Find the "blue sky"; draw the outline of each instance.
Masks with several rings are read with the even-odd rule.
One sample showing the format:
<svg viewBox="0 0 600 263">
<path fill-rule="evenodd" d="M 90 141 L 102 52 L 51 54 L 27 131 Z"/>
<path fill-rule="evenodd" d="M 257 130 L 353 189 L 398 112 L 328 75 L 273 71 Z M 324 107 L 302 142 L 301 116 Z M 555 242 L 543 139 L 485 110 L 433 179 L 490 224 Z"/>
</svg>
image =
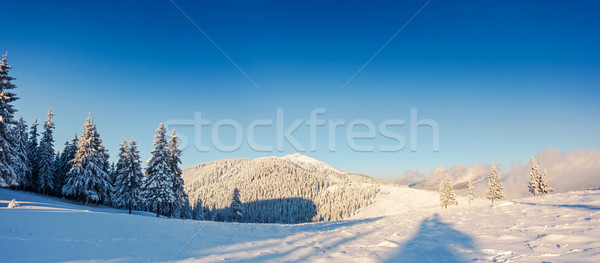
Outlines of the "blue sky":
<svg viewBox="0 0 600 263">
<path fill-rule="evenodd" d="M 431 151 L 431 129 L 419 128 L 419 151 L 411 152 L 408 147 L 399 152 L 354 152 L 339 140 L 336 152 L 328 152 L 328 127 L 317 127 L 317 151 L 304 153 L 341 169 L 381 177 L 400 175 L 406 170 L 430 171 L 439 165 L 526 162 L 531 156 L 548 147 L 555 147 L 566 152 L 577 149 L 596 150 L 600 149 L 600 49 L 600 3 L 596 1 L 471 1 L 432 1 L 423 10 L 345 89 L 339 90 L 426 1 L 381 2 L 265 1 L 217 1 L 195 2 L 178 0 L 177 4 L 261 87 L 256 89 L 169 1 L 63 1 L 59 2 L 11 1 L 3 3 L 3 28 L 0 32 L 0 52 L 8 51 L 20 98 L 16 106 L 30 124 L 35 116 L 44 120 L 47 109 L 52 107 L 56 115 L 55 143 L 61 148 L 66 137 L 79 133 L 88 112 L 92 112 L 104 141 L 114 157 L 122 136 L 137 138 L 142 157 L 147 160 L 158 123 L 174 119 L 192 119 L 197 111 L 213 123 L 220 119 L 235 119 L 245 128 L 255 119 L 276 119 L 276 107 L 284 108 L 286 128 L 296 118 L 308 119 L 312 109 L 326 108 L 323 119 L 368 119 L 376 125 L 386 119 L 409 119 L 410 107 L 418 108 L 419 118 L 435 119 L 440 127 L 440 151 Z M 283 152 L 254 152 L 245 143 L 239 150 L 228 153 L 216 151 L 200 152 L 192 147 L 187 147 L 182 158 L 185 166 L 225 158 L 243 157 L 247 158 L 294 153 L 294 149 L 286 143 Z M 275 146 L 275 128 L 257 128 L 257 141 Z M 308 129 L 304 127 L 293 134 L 305 147 L 309 145 Z M 395 143 L 389 139 L 379 136 L 359 143 L 379 145 Z M 223 144 L 234 142 L 232 132 L 225 127 L 220 131 Z M 182 127 L 179 132 L 194 140 L 192 129 Z M 409 126 L 394 129 L 409 139 Z M 210 126 L 202 132 L 210 138 Z M 344 129 L 339 129 L 338 138 L 344 135 Z"/>
</svg>

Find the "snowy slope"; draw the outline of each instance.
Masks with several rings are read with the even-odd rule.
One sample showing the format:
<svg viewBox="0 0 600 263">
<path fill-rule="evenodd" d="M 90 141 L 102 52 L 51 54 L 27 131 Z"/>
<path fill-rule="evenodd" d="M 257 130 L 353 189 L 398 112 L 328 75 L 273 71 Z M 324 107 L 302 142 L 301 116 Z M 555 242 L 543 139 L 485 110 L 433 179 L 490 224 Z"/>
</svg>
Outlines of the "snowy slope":
<svg viewBox="0 0 600 263">
<path fill-rule="evenodd" d="M 218 221 L 228 221 L 231 213 L 229 208 L 232 193 L 235 188 L 241 190 L 241 200 L 244 204 L 244 211 L 255 211 L 249 214 L 254 216 L 244 218 L 244 222 L 294 223 L 320 221 L 330 221 L 345 218 L 354 214 L 356 210 L 369 204 L 377 192 L 379 185 L 382 181 L 367 176 L 339 171 L 325 163 L 300 154 L 294 154 L 281 157 L 265 157 L 252 160 L 248 159 L 226 159 L 200 164 L 184 169 L 182 176 L 185 183 L 185 189 L 193 205 L 200 199 L 206 212 L 207 218 L 214 218 Z"/>
<path fill-rule="evenodd" d="M 148 214 L 129 215 L 124 211 L 109 208 L 80 206 L 58 199 L 4 189 L 0 189 L 0 262 L 102 261 L 107 262 L 190 261 L 209 262 L 220 261 L 281 262 L 339 262 L 490 262 L 517 261 L 532 262 L 600 262 L 600 189 L 555 194 L 539 198 L 529 198 L 507 201 L 491 207 L 486 200 L 476 200 L 470 207 L 462 197 L 459 206 L 443 210 L 439 208 L 437 193 L 404 187 L 383 186 L 374 204 L 365 208 L 348 220 L 294 225 L 225 223 L 155 218 Z M 20 203 L 21 207 L 9 209 L 6 204 L 15 197 Z"/>
</svg>

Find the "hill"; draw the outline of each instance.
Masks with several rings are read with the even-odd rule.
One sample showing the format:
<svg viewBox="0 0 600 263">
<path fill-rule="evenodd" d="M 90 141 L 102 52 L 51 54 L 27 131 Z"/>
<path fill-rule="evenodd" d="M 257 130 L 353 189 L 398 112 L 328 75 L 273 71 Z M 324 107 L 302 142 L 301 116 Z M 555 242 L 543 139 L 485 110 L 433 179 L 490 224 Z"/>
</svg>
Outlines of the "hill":
<svg viewBox="0 0 600 263">
<path fill-rule="evenodd" d="M 268 157 L 253 159 L 225 159 L 197 165 L 183 170 L 182 177 L 185 183 L 185 189 L 189 196 L 191 204 L 196 204 L 200 199 L 204 212 L 204 218 L 220 221 L 230 221 L 231 215 L 230 206 L 233 189 L 238 188 L 241 192 L 241 199 L 244 209 L 244 222 L 277 223 L 294 223 L 339 220 L 353 215 L 357 209 L 369 205 L 373 197 L 377 194 L 379 187 L 384 182 L 367 176 L 340 171 L 322 162 L 300 154 L 293 154 L 280 157 Z"/>
</svg>

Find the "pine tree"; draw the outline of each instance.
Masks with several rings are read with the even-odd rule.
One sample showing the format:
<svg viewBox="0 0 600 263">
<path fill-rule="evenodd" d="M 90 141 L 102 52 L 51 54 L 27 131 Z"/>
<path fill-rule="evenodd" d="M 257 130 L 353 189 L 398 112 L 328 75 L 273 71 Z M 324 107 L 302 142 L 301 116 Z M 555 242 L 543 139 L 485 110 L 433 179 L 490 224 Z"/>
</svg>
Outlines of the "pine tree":
<svg viewBox="0 0 600 263">
<path fill-rule="evenodd" d="M 530 174 L 529 191 L 535 196 L 540 193 L 540 183 L 541 177 L 537 163 L 534 157 L 532 157 L 531 160 L 532 166 Z"/>
<path fill-rule="evenodd" d="M 55 155 L 53 145 L 54 140 L 52 131 L 54 128 L 52 120 L 54 114 L 51 109 L 48 112 L 48 117 L 44 124 L 44 131 L 41 138 L 38 152 L 39 154 L 39 172 L 38 183 L 37 183 L 39 191 L 43 193 L 43 194 L 50 193 L 54 190 L 55 159 Z"/>
<path fill-rule="evenodd" d="M 546 194 L 552 192 L 556 191 L 555 190 L 554 188 L 550 187 L 547 178 L 547 171 L 545 168 L 544 171 L 540 179 L 540 186 L 539 193 L 542 194 Z"/>
<path fill-rule="evenodd" d="M 186 210 L 186 203 L 189 204 L 188 196 L 184 189 L 184 182 L 181 176 L 182 170 L 178 167 L 181 162 L 180 158 L 182 150 L 178 149 L 179 141 L 178 136 L 173 128 L 170 138 L 168 142 L 168 150 L 170 162 L 170 166 L 173 184 L 173 190 L 175 194 L 176 198 L 175 202 L 173 204 L 169 204 L 169 208 L 174 208 L 176 211 L 175 215 L 180 216 L 180 214 Z"/>
<path fill-rule="evenodd" d="M 33 191 L 38 190 L 35 188 L 38 178 L 39 164 L 38 159 L 39 161 L 38 154 L 38 135 L 37 128 L 38 124 L 37 122 L 37 118 L 35 118 L 34 122 L 31 127 L 29 135 L 28 148 L 28 157 L 29 161 L 28 168 L 29 166 L 25 187 Z"/>
<path fill-rule="evenodd" d="M 72 165 L 72 161 L 74 158 L 77 148 L 77 135 L 71 140 L 67 139 L 64 146 L 63 150 L 57 157 L 56 167 L 55 172 L 55 189 L 62 195 L 62 189 L 67 181 L 67 175 L 70 170 Z"/>
<path fill-rule="evenodd" d="M 86 206 L 89 201 L 101 202 L 107 200 L 111 188 L 109 180 L 108 168 L 106 164 L 107 154 L 99 134 L 97 132 L 96 127 L 90 113 L 83 127 L 83 133 L 78 139 L 77 150 L 72 164 L 72 168 L 67 175 L 67 182 L 62 190 L 64 195 L 71 196 L 81 201 L 85 200 Z"/>
<path fill-rule="evenodd" d="M 11 68 L 11 66 L 7 64 L 7 54 L 4 54 L 0 63 L 0 186 L 17 186 L 19 181 L 11 163 L 12 164 L 14 152 L 13 148 L 16 143 L 15 139 L 13 136 L 12 127 L 17 123 L 14 119 L 14 114 L 16 111 L 12 103 L 17 100 L 16 94 L 11 91 L 17 87 L 11 82 L 16 79 L 8 74 Z"/>
<path fill-rule="evenodd" d="M 15 139 L 14 152 L 12 165 L 16 175 L 18 184 L 23 190 L 27 182 L 27 177 L 29 173 L 28 141 L 27 126 L 23 117 L 21 117 L 18 122 L 13 131 L 13 138 Z"/>
<path fill-rule="evenodd" d="M 124 137 L 120 149 L 119 160 L 116 167 L 118 167 L 116 172 L 117 176 L 114 187 L 113 198 L 114 203 L 117 207 L 126 208 L 129 210 L 129 214 L 131 214 L 132 210 L 137 208 L 140 203 L 140 194 L 143 177 L 140 158 L 135 139 L 131 140 L 128 147 Z"/>
<path fill-rule="evenodd" d="M 148 166 L 146 169 L 146 175 L 143 186 L 142 199 L 151 207 L 156 207 L 156 212 L 157 218 L 161 213 L 161 206 L 167 205 L 175 202 L 176 196 L 173 187 L 173 180 L 171 164 L 167 142 L 165 136 L 166 131 L 162 122 L 157 130 L 156 129 L 157 134 L 154 141 L 154 148 L 151 153 L 152 155 L 148 162 Z"/>
<path fill-rule="evenodd" d="M 486 197 L 491 201 L 493 205 L 494 201 L 494 200 L 498 200 L 506 198 L 505 197 L 503 191 L 503 187 L 499 177 L 498 171 L 495 165 L 493 163 L 491 166 L 490 176 L 489 174 L 488 191 Z"/>
<path fill-rule="evenodd" d="M 197 220 L 205 220 L 205 211 L 203 206 L 202 205 L 202 200 L 198 198 L 193 208 L 193 212 L 192 219 Z"/>
<path fill-rule="evenodd" d="M 473 199 L 474 200 L 477 196 L 475 192 L 475 188 L 472 181 L 470 181 L 468 182 L 469 198 L 469 205 Z"/>
<path fill-rule="evenodd" d="M 447 208 L 448 205 L 458 205 L 458 204 L 454 190 L 450 179 L 448 175 L 446 174 L 444 179 L 441 181 L 440 186 L 440 201 L 442 208 Z"/>
<path fill-rule="evenodd" d="M 243 219 L 243 208 L 242 203 L 240 199 L 240 192 L 238 188 L 235 188 L 232 195 L 232 199 L 230 207 L 231 208 L 232 216 L 232 221 L 235 222 L 241 222 Z"/>
</svg>

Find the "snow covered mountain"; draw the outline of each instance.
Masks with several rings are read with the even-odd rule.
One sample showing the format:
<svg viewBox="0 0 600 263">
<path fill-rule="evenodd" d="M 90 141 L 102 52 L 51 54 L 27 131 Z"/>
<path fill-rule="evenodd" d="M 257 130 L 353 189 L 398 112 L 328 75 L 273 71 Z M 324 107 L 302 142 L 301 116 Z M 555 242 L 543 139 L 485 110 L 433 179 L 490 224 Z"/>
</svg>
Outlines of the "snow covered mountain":
<svg viewBox="0 0 600 263">
<path fill-rule="evenodd" d="M 182 177 L 185 183 L 185 189 L 189 196 L 191 203 L 201 205 L 204 209 L 204 218 L 220 221 L 229 221 L 232 212 L 228 209 L 231 202 L 231 194 L 236 187 L 240 190 L 245 212 L 244 222 L 292 223 L 337 220 L 350 216 L 361 207 L 367 206 L 378 191 L 378 186 L 384 182 L 364 175 L 349 173 L 338 170 L 321 161 L 299 154 L 292 154 L 281 157 L 265 157 L 252 160 L 248 159 L 225 159 L 197 165 L 183 170 Z"/>
</svg>

